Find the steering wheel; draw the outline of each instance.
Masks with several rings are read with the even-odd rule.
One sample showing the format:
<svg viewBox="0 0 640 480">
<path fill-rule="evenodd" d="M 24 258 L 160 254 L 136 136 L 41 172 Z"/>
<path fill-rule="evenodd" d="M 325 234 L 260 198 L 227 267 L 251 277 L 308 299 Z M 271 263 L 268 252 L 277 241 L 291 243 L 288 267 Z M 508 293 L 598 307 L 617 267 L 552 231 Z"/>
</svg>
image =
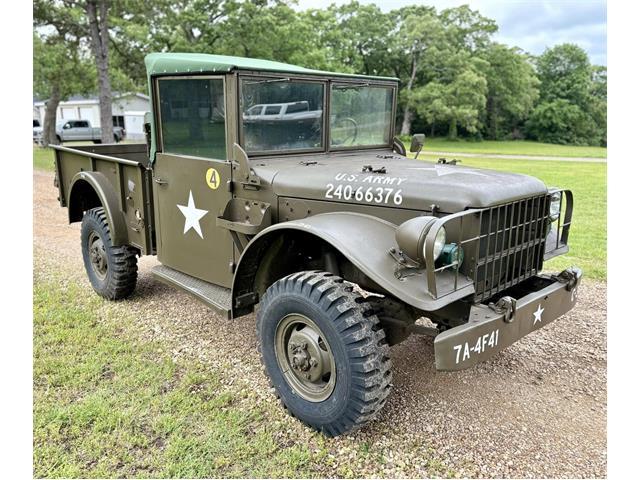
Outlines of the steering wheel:
<svg viewBox="0 0 640 480">
<path fill-rule="evenodd" d="M 347 117 L 343 117 L 335 120 L 334 124 L 332 126 L 331 139 L 332 145 L 354 145 L 358 134 L 358 124 L 353 118 Z M 335 134 L 337 129 L 338 135 Z M 342 135 L 339 135 L 341 131 Z"/>
</svg>

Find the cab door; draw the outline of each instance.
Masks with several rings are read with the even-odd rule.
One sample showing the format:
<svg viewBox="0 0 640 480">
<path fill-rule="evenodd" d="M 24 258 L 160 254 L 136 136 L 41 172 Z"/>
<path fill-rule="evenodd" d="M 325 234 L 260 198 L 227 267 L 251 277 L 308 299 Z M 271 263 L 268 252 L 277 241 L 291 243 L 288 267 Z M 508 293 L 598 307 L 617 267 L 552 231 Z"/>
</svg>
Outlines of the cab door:
<svg viewBox="0 0 640 480">
<path fill-rule="evenodd" d="M 92 139 L 91 130 L 88 121 L 80 120 L 75 121 L 75 126 L 72 130 L 74 133 L 74 139 L 81 140 L 88 140 Z"/>
<path fill-rule="evenodd" d="M 226 145 L 224 105 L 224 80 L 220 77 L 180 77 L 157 80 L 159 107 L 158 124 L 159 148 L 153 167 L 155 205 L 159 261 L 166 266 L 203 280 L 226 287 L 231 287 L 233 275 L 232 269 L 234 252 L 232 239 L 228 230 L 216 226 L 216 218 L 222 214 L 227 203 L 231 198 L 230 186 L 232 167 L 226 153 Z"/>
</svg>

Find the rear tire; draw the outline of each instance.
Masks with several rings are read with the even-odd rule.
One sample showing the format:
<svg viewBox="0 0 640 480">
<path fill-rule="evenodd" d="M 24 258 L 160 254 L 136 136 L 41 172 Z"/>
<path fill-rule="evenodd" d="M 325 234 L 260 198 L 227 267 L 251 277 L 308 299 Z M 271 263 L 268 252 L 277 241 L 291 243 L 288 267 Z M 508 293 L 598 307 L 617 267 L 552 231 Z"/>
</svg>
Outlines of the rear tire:
<svg viewBox="0 0 640 480">
<path fill-rule="evenodd" d="M 261 300 L 257 320 L 257 331 L 264 368 L 283 406 L 294 416 L 309 426 L 330 436 L 339 435 L 361 426 L 374 418 L 384 405 L 391 389 L 391 363 L 384 331 L 371 307 L 362 296 L 340 278 L 329 273 L 306 271 L 287 276 L 271 285 Z"/>
<path fill-rule="evenodd" d="M 128 297 L 134 291 L 137 279 L 137 250 L 127 245 L 117 247 L 112 245 L 111 235 L 106 215 L 103 208 L 99 207 L 87 211 L 83 217 L 81 229 L 81 242 L 83 259 L 86 271 L 93 289 L 101 296 L 110 300 L 118 300 Z"/>
</svg>

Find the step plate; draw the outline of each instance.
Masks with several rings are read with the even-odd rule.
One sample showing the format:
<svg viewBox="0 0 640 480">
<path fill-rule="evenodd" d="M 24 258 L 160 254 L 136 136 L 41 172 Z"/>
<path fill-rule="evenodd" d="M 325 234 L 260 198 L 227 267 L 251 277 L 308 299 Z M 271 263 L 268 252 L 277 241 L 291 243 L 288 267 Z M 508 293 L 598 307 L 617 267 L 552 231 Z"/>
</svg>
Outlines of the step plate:
<svg viewBox="0 0 640 480">
<path fill-rule="evenodd" d="M 152 268 L 152 274 L 159 280 L 167 284 L 181 289 L 194 296 L 222 315 L 231 318 L 231 289 L 219 286 L 196 278 L 163 265 L 159 265 Z"/>
</svg>

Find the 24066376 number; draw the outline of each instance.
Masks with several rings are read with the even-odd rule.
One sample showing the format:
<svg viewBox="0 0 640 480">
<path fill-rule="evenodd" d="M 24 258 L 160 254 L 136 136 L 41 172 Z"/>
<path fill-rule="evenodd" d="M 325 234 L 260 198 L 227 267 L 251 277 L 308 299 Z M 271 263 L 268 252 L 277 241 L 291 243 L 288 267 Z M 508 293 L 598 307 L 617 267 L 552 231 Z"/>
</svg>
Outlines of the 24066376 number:
<svg viewBox="0 0 640 480">
<path fill-rule="evenodd" d="M 396 205 L 401 205 L 403 201 L 402 193 L 402 189 L 397 189 L 385 187 L 367 187 L 361 186 L 355 187 L 349 184 L 346 185 L 329 183 L 326 187 L 325 198 L 329 199 L 348 200 L 353 200 L 360 202 L 379 204 L 389 204 L 392 202 Z"/>
</svg>

